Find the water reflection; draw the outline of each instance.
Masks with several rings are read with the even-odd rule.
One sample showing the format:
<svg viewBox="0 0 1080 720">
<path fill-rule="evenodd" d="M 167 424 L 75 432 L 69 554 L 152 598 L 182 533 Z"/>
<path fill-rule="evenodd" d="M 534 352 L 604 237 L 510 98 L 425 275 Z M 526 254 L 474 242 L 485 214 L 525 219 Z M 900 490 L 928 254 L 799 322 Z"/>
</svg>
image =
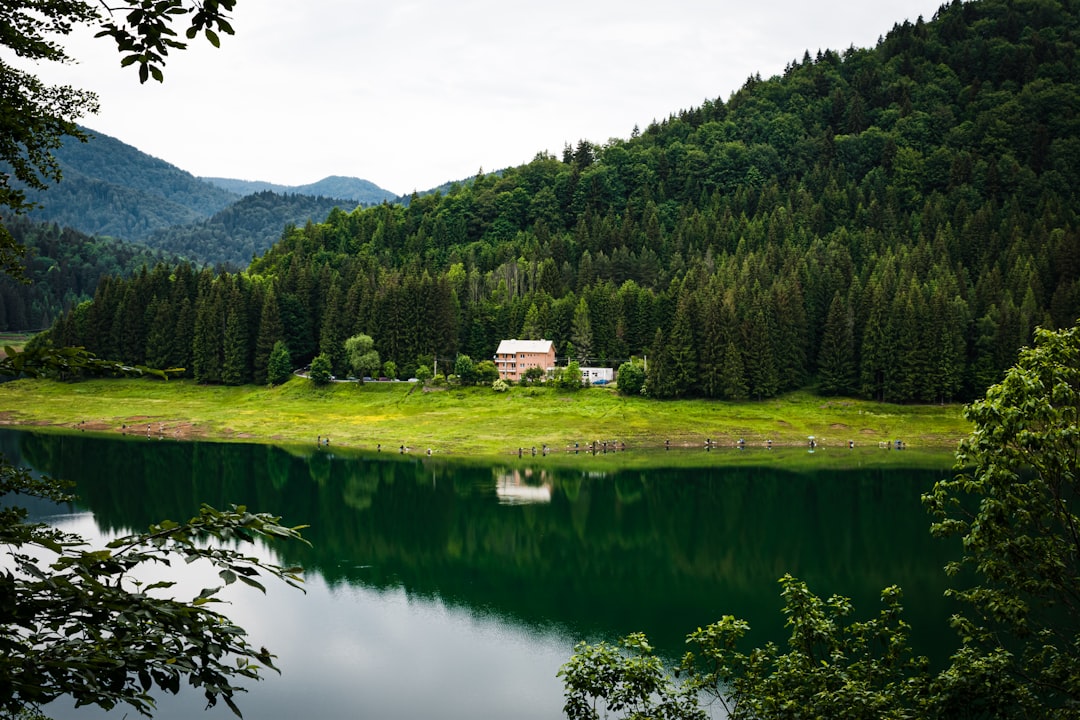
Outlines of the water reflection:
<svg viewBox="0 0 1080 720">
<path fill-rule="evenodd" d="M 496 478 L 495 489 L 501 505 L 543 504 L 550 503 L 552 495 L 552 484 L 547 470 L 536 470 L 532 468 L 495 471 Z"/>
<path fill-rule="evenodd" d="M 330 710 L 321 717 L 470 716 L 559 717 L 562 697 L 554 674 L 578 639 L 612 638 L 636 630 L 644 630 L 667 655 L 679 655 L 686 632 L 728 613 L 750 620 L 752 644 L 784 640 L 776 578 L 791 571 L 822 594 L 848 594 L 866 614 L 876 612 L 882 586 L 902 584 L 915 638 L 924 653 L 942 657 L 952 645 L 943 621 L 950 611 L 942 598 L 949 547 L 932 538 L 917 496 L 946 470 L 786 470 L 781 465 L 593 472 L 523 464 L 496 468 L 391 454 L 354 456 L 337 449 L 162 442 L 0 432 L 0 445 L 43 472 L 76 480 L 81 505 L 91 510 L 102 533 L 125 532 L 167 518 L 189 518 L 203 502 L 220 507 L 235 503 L 282 515 L 287 524 L 308 524 L 313 547 L 286 546 L 283 561 L 308 568 L 310 595 L 285 591 L 234 600 L 241 623 L 269 636 L 263 641 L 280 655 L 285 675 L 270 682 Z M 252 718 L 299 717 L 271 692 L 263 684 L 241 704 Z"/>
</svg>

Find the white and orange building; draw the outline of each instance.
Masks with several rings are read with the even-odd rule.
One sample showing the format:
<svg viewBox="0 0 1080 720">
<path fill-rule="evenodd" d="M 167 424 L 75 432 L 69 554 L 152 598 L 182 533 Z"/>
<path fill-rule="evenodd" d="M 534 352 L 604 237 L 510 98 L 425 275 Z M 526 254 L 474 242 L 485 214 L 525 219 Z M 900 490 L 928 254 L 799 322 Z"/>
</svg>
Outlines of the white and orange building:
<svg viewBox="0 0 1080 720">
<path fill-rule="evenodd" d="M 555 352 L 553 342 L 549 340 L 521 340 L 514 339 L 501 341 L 494 357 L 494 361 L 502 379 L 516 381 L 520 380 L 525 371 L 532 367 L 539 367 L 546 375 L 549 370 L 555 367 Z"/>
</svg>

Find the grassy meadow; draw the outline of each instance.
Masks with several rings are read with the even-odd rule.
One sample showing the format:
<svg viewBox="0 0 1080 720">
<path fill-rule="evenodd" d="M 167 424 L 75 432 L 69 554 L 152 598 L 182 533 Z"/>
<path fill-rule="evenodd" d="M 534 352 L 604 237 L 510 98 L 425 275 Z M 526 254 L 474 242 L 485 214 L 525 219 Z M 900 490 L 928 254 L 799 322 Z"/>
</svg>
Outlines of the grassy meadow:
<svg viewBox="0 0 1080 720">
<path fill-rule="evenodd" d="M 13 426 L 45 426 L 74 431 L 160 435 L 180 439 L 238 440 L 282 444 L 314 444 L 319 436 L 329 436 L 334 447 L 397 450 L 402 444 L 421 454 L 429 448 L 440 455 L 505 456 L 549 446 L 554 452 L 596 441 L 625 444 L 628 449 L 703 447 L 707 439 L 730 448 L 742 437 L 748 448 L 763 447 L 769 439 L 775 448 L 807 446 L 807 436 L 815 436 L 820 448 L 845 448 L 852 439 L 860 449 L 901 438 L 911 450 L 951 451 L 970 430 L 959 405 L 902 406 L 847 399 L 823 398 L 801 391 L 765 401 L 736 403 L 700 400 L 662 401 L 622 397 L 610 388 L 590 388 L 575 392 L 539 387 L 515 387 L 503 394 L 481 387 L 424 388 L 414 383 L 335 383 L 321 388 L 300 377 L 275 388 L 203 386 L 185 380 L 107 379 L 65 383 L 47 380 L 18 380 L 0 385 L 0 423 Z"/>
</svg>

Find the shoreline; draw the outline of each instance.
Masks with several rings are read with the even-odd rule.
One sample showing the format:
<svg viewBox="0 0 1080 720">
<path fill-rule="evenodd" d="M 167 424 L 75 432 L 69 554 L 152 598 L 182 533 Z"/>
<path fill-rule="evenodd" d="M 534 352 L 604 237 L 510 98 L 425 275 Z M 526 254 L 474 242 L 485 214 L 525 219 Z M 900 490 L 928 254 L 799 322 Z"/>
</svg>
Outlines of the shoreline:
<svg viewBox="0 0 1080 720">
<path fill-rule="evenodd" d="M 485 388 L 450 388 L 444 392 L 414 393 L 404 383 L 318 388 L 297 378 L 275 388 L 202 386 L 186 381 L 157 381 L 125 379 L 62 383 L 46 380 L 20 380 L 0 385 L 0 426 L 189 441 L 245 442 L 304 446 L 322 444 L 327 437 L 332 448 L 396 453 L 404 445 L 414 454 L 460 457 L 528 457 L 541 456 L 545 445 L 551 455 L 575 449 L 583 453 L 595 442 L 598 454 L 606 450 L 663 451 L 666 446 L 677 450 L 776 449 L 807 448 L 811 436 L 819 449 L 882 448 L 899 440 L 912 449 L 951 451 L 970 431 L 957 406 L 892 406 L 844 398 L 824 398 L 801 392 L 765 401 L 737 403 L 700 400 L 657 401 L 619 396 L 610 390 L 588 389 L 570 393 L 544 388 L 513 388 L 510 393 L 496 394 Z"/>
</svg>

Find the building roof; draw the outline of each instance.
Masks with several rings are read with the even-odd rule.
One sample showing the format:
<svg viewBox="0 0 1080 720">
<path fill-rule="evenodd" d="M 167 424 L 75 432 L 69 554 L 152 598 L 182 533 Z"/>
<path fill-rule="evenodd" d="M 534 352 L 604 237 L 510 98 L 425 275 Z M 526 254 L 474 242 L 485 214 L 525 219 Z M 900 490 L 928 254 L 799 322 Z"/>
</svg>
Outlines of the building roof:
<svg viewBox="0 0 1080 720">
<path fill-rule="evenodd" d="M 524 353 L 547 353 L 551 351 L 553 343 L 549 340 L 521 340 L 513 339 L 501 341 L 496 352 L 496 355 Z"/>
</svg>

